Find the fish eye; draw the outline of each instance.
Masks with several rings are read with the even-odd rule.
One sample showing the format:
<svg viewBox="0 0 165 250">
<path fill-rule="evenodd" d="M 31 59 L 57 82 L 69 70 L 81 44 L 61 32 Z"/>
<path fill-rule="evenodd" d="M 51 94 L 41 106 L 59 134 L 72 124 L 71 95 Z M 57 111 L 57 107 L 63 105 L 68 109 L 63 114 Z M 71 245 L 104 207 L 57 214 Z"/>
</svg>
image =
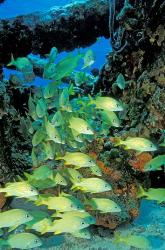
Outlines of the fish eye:
<svg viewBox="0 0 165 250">
<path fill-rule="evenodd" d="M 37 244 L 39 241 L 37 238 L 34 242 Z"/>
<path fill-rule="evenodd" d="M 28 218 L 31 216 L 28 214 L 27 213 L 25 217 Z"/>
<path fill-rule="evenodd" d="M 32 187 L 30 190 L 31 192 L 35 192 L 35 191 Z"/>
<path fill-rule="evenodd" d="M 81 224 L 84 225 L 85 223 L 86 222 L 82 221 Z"/>
<path fill-rule="evenodd" d="M 117 107 L 119 107 L 119 104 L 116 104 Z"/>
<path fill-rule="evenodd" d="M 92 160 L 89 160 L 89 163 L 92 163 Z"/>
</svg>

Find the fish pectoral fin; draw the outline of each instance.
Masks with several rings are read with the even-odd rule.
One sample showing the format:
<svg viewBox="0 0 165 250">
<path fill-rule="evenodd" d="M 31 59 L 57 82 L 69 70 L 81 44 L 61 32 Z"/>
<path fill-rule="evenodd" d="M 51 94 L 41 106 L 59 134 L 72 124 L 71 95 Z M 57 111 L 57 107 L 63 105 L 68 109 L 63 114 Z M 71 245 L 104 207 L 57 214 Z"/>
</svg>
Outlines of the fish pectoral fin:
<svg viewBox="0 0 165 250">
<path fill-rule="evenodd" d="M 15 225 L 17 226 L 10 227 L 8 230 L 8 232 L 14 231 L 19 225 Z"/>
</svg>

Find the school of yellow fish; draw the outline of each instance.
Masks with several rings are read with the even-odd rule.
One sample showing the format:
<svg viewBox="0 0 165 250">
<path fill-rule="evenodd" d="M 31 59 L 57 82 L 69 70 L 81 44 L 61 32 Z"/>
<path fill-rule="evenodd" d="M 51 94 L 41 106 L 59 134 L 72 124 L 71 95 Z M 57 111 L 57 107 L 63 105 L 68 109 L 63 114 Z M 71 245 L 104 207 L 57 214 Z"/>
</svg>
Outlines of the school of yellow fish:
<svg viewBox="0 0 165 250">
<path fill-rule="evenodd" d="M 123 210 L 116 202 L 108 198 L 94 197 L 95 193 L 111 192 L 113 186 L 109 182 L 102 179 L 102 172 L 94 159 L 90 157 L 87 153 L 81 152 L 80 148 L 86 145 L 98 136 L 103 134 L 107 135 L 110 127 L 121 127 L 120 117 L 115 113 L 124 111 L 124 104 L 117 100 L 111 97 L 103 96 L 99 94 L 95 97 L 87 96 L 84 102 L 84 97 L 79 96 L 75 98 L 74 85 L 60 89 L 58 87 L 61 83 L 63 78 L 71 75 L 81 59 L 85 60 L 82 69 L 89 67 L 94 63 L 95 57 L 91 49 L 84 54 L 79 53 L 74 57 L 70 52 L 68 56 L 56 64 L 54 62 L 57 56 L 57 48 L 52 48 L 44 69 L 43 77 L 52 81 L 46 86 L 41 88 L 34 96 L 30 95 L 28 103 L 29 110 L 27 115 L 28 131 L 32 136 L 32 145 L 33 147 L 31 156 L 34 169 L 31 173 L 25 173 L 25 179 L 10 183 L 0 188 L 0 192 L 3 192 L 8 197 L 24 198 L 31 201 L 37 206 L 45 206 L 48 212 L 43 212 L 39 209 L 35 211 L 26 211 L 22 209 L 13 209 L 6 211 L 0 213 L 0 246 L 6 246 L 12 248 L 27 249 L 41 246 L 42 242 L 39 237 L 34 234 L 35 231 L 41 234 L 50 232 L 55 234 L 68 233 L 76 237 L 87 239 L 91 238 L 89 226 L 96 223 L 96 219 L 91 214 L 86 211 L 86 205 L 90 206 L 92 210 L 96 210 L 100 213 L 119 213 Z M 147 151 L 149 152 L 157 150 L 157 146 L 148 139 L 137 137 L 124 139 L 116 138 L 115 146 L 124 145 L 124 149 L 129 150 L 134 150 L 138 153 Z M 140 243 L 142 249 L 147 249 L 149 243 L 146 238 L 135 235 L 130 235 L 123 237 L 120 235 L 116 235 L 116 243 L 122 242 L 131 246 L 139 247 Z M 165 189 L 150 189 L 146 191 L 140 186 L 138 197 L 144 197 L 155 200 L 160 203 L 165 201 Z M 8 66 L 14 65 L 19 70 L 25 73 L 33 70 L 31 61 L 26 58 L 17 58 L 16 61 L 12 55 L 11 61 Z M 149 171 L 160 170 L 165 163 L 165 155 L 161 155 L 156 157 L 146 164 L 144 170 Z M 68 194 L 60 191 L 58 195 L 44 194 L 40 191 L 53 187 L 62 190 L 63 187 L 68 187 Z M 26 231 L 22 233 L 12 234 L 6 239 L 3 239 L 3 230 L 12 231 L 23 224 Z M 89 168 L 92 176 L 85 178 L 79 169 Z M 83 192 L 82 199 L 80 201 L 74 193 L 75 191 Z M 77 82 L 81 82 L 84 76 L 79 74 L 79 78 L 76 78 L 76 85 L 82 85 Z M 100 120 L 100 127 L 96 131 L 95 120 Z M 86 199 L 86 193 L 93 194 L 91 198 Z M 50 216 L 50 211 L 53 212 Z"/>
</svg>

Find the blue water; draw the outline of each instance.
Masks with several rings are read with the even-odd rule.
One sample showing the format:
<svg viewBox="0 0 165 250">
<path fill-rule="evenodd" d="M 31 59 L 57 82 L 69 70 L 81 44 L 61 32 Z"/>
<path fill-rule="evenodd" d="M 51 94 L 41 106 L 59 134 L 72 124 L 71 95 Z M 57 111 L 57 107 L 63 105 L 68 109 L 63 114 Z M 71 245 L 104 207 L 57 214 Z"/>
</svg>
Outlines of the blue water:
<svg viewBox="0 0 165 250">
<path fill-rule="evenodd" d="M 13 17 L 18 15 L 27 14 L 36 11 L 43 11 L 56 5 L 57 6 L 62 6 L 64 5 L 76 1 L 64 0 L 13 0 L 7 0 L 2 4 L 0 4 L 0 19 Z M 105 62 L 105 58 L 111 49 L 110 45 L 109 40 L 106 39 L 102 37 L 103 38 L 99 38 L 97 42 L 91 46 L 90 47 L 94 52 L 96 56 L 96 58 L 95 62 L 90 69 L 95 68 L 101 68 Z M 47 83 L 48 82 L 44 80 L 37 77 L 36 78 L 35 82 L 33 82 L 33 84 L 39 86 Z M 10 74 L 16 72 L 6 69 L 4 70 L 5 78 L 8 79 Z M 64 52 L 60 54 L 58 58 L 63 58 L 66 54 L 66 52 Z M 81 49 L 79 51 L 84 52 L 90 48 Z M 77 53 L 77 52 L 76 48 L 73 52 L 73 53 Z M 77 68 L 77 69 L 81 69 L 81 65 Z"/>
<path fill-rule="evenodd" d="M 24 14 L 27 14 L 36 11 L 43 11 L 55 5 L 60 6 L 67 4 L 71 2 L 70 0 L 7 0 L 2 4 L 0 6 L 0 19 L 4 18 L 8 18 Z"/>
</svg>

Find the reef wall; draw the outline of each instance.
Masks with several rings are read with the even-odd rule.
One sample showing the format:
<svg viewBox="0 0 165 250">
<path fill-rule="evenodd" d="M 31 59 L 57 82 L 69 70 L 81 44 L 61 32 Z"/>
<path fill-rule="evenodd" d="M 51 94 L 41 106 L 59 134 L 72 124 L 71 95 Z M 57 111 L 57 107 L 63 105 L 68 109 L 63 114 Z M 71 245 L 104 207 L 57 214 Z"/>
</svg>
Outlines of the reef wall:
<svg viewBox="0 0 165 250">
<path fill-rule="evenodd" d="M 0 62 L 5 63 L 9 61 L 12 53 L 16 57 L 21 56 L 25 56 L 31 52 L 43 55 L 47 54 L 53 46 L 57 47 L 59 51 L 64 50 L 71 50 L 77 47 L 84 47 L 90 45 L 96 41 L 97 37 L 102 36 L 109 37 L 108 20 L 109 17 L 108 0 L 88 0 L 69 4 L 62 7 L 56 7 L 44 12 L 38 12 L 26 15 L 8 19 L 0 20 Z"/>
<path fill-rule="evenodd" d="M 42 19 L 43 15 L 37 13 L 33 20 L 34 15 L 7 20 L 0 23 L 0 31 L 3 36 L 0 42 L 1 58 L 1 62 L 5 63 L 9 59 L 11 51 L 17 56 L 25 55 L 32 51 L 34 52 L 44 54 L 48 52 L 52 46 L 56 46 L 60 49 L 71 49 L 78 46 L 84 46 L 95 41 L 96 37 L 102 35 L 108 36 L 110 23 L 110 33 L 114 51 L 110 53 L 104 66 L 100 73 L 100 77 L 95 89 L 95 93 L 101 90 L 105 93 L 120 99 L 125 103 L 125 112 L 121 115 L 122 127 L 115 129 L 110 129 L 110 136 L 105 140 L 101 140 L 94 142 L 88 151 L 97 161 L 104 173 L 104 178 L 112 183 L 114 187 L 113 199 L 118 201 L 123 209 L 122 215 L 117 216 L 97 214 L 97 224 L 106 227 L 113 229 L 121 223 L 132 220 L 138 215 L 139 202 L 136 196 L 138 183 L 145 181 L 146 185 L 149 183 L 149 177 L 141 172 L 145 162 L 149 160 L 153 155 L 149 154 L 144 154 L 140 156 L 135 156 L 133 152 L 126 152 L 121 149 L 114 149 L 111 137 L 116 136 L 142 136 L 150 138 L 156 143 L 160 142 L 163 138 L 163 130 L 165 126 L 165 53 L 165 30 L 164 23 L 165 19 L 164 15 L 165 1 L 158 0 L 142 1 L 120 1 L 120 5 L 114 6 L 115 2 L 111 0 L 112 6 L 110 20 L 109 22 L 108 1 L 103 1 L 87 1 L 89 9 L 85 8 L 85 4 L 66 7 L 72 14 L 72 18 L 67 20 L 67 15 L 63 15 L 65 8 L 61 8 L 57 10 L 53 10 Z M 1 183 L 11 178 L 16 174 L 30 166 L 29 158 L 31 145 L 30 138 L 25 134 L 26 129 L 24 121 L 28 93 L 19 86 L 14 86 L 9 82 L 5 82 L 1 78 L 0 107 L 0 134 L 1 138 L 0 143 L 0 169 Z M 120 72 L 126 80 L 126 85 L 124 89 L 120 89 L 115 83 Z M 9 38 L 15 39 L 12 44 L 4 46 Z M 55 22 L 51 22 L 55 13 L 57 14 Z M 81 17 L 81 22 L 78 22 L 80 15 L 80 11 L 84 13 Z M 66 30 L 74 30 L 69 33 L 62 33 Z M 106 194 L 106 197 L 112 197 L 112 194 Z M 62 35 L 57 35 L 60 29 Z M 13 33 L 9 34 L 13 26 Z M 82 23 L 81 29 L 75 27 L 80 27 L 80 23 Z M 27 27 L 31 26 L 31 32 Z M 95 2 L 95 7 L 92 6 L 93 2 Z"/>
</svg>

